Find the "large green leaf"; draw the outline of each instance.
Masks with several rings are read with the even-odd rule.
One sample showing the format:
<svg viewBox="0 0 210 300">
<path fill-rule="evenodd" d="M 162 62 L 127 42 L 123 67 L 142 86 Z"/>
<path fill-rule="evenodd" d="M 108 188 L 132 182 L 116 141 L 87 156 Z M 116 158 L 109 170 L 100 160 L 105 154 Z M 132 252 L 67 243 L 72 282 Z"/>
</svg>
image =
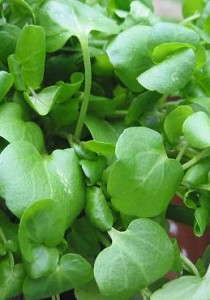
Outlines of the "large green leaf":
<svg viewBox="0 0 210 300">
<path fill-rule="evenodd" d="M 198 112 L 188 117 L 185 121 L 182 128 L 184 136 L 190 146 L 200 149 L 202 149 L 210 146 L 210 119 L 208 115 L 204 112 Z"/>
<path fill-rule="evenodd" d="M 24 112 L 22 108 L 19 104 L 15 103 L 7 103 L 0 106 L 0 136 L 6 140 L 11 143 L 15 141 L 24 140 L 32 144 L 37 148 L 39 152 L 43 152 L 44 148 L 44 140 L 42 132 L 40 128 L 36 123 L 30 122 L 26 122 L 24 116 Z"/>
<path fill-rule="evenodd" d="M 184 276 L 182 277 L 164 285 L 162 289 L 159 290 L 152 295 L 151 300 L 175 300 L 179 299 L 186 300 L 202 300 L 208 300 L 210 297 L 210 291 L 208 286 L 209 284 L 205 279 L 193 276 Z"/>
<path fill-rule="evenodd" d="M 65 254 L 60 260 L 56 270 L 46 277 L 42 277 L 38 279 L 32 279 L 29 277 L 27 277 L 23 288 L 23 292 L 27 300 L 37 300 L 49 297 L 63 292 L 69 290 L 73 288 L 77 288 L 83 285 L 88 282 L 92 279 L 93 275 L 92 269 L 89 263 L 82 257 L 76 254 Z"/>
<path fill-rule="evenodd" d="M 147 89 L 152 91 L 156 91 L 163 94 L 172 94 L 177 92 L 187 84 L 191 77 L 195 66 L 195 59 L 196 57 L 194 52 L 191 48 L 186 50 L 183 50 L 176 53 L 169 57 L 165 60 L 149 69 L 139 76 L 138 79 L 139 83 Z"/>
<path fill-rule="evenodd" d="M 141 127 L 132 128 L 126 129 L 119 139 L 116 145 L 116 152 L 117 160 L 112 167 L 108 181 L 108 192 L 112 198 L 112 202 L 115 208 L 127 215 L 143 217 L 149 217 L 157 215 L 164 211 L 167 207 L 177 188 L 181 182 L 183 175 L 183 171 L 180 164 L 176 160 L 170 159 L 166 156 L 165 150 L 163 144 L 162 138 L 159 133 L 147 128 Z"/>
<path fill-rule="evenodd" d="M 94 273 L 97 284 L 102 294 L 106 296 L 118 296 L 118 299 L 127 299 L 137 291 L 149 285 L 160 278 L 168 272 L 173 262 L 173 247 L 170 240 L 165 232 L 158 224 L 151 220 L 147 219 L 135 219 L 129 226 L 125 232 L 120 232 L 114 229 L 112 229 L 109 233 L 112 239 L 112 245 L 104 250 L 97 256 L 94 267 Z"/>
<path fill-rule="evenodd" d="M 16 80 L 15 84 L 17 89 L 24 89 L 23 86 L 19 86 L 17 82 L 19 76 L 21 78 L 25 85 L 33 88 L 37 88 L 41 83 L 43 79 L 44 74 L 45 62 L 46 49 L 45 40 L 45 34 L 44 30 L 41 26 L 29 25 L 25 25 L 22 30 L 17 41 L 15 52 L 14 56 L 10 56 L 9 62 L 9 66 L 11 71 L 15 76 Z M 17 70 L 17 66 L 19 63 L 19 70 Z"/>
<path fill-rule="evenodd" d="M 61 201 L 64 206 L 64 210 L 67 215 L 67 225 L 73 221 L 75 217 L 79 214 L 84 205 L 84 182 L 83 178 L 77 157 L 73 149 L 59 150 L 55 150 L 50 156 L 46 155 L 40 155 L 33 145 L 23 141 L 15 142 L 6 147 L 0 156 L 0 194 L 6 201 L 6 203 L 9 208 L 16 216 L 21 217 L 25 210 L 33 203 L 41 199 L 55 199 L 53 200 Z"/>
<path fill-rule="evenodd" d="M 116 74 L 128 88 L 135 92 L 139 92 L 142 91 L 142 87 L 138 83 L 136 78 L 145 71 L 153 65 L 149 54 L 147 50 L 147 45 L 149 34 L 150 36 L 151 27 L 141 25 L 137 25 L 122 32 L 108 45 L 107 50 L 108 55 L 111 62 L 115 70 Z"/>
<path fill-rule="evenodd" d="M 47 43 L 47 51 L 52 52 L 57 50 L 62 47 L 71 36 L 77 36 L 80 41 L 87 37 L 89 33 L 93 30 L 104 32 L 108 34 L 115 34 L 119 32 L 119 28 L 114 21 L 108 18 L 94 9 L 84 4 L 79 1 L 71 0 L 48 0 L 43 2 L 38 11 L 37 16 L 37 23 L 44 27 L 46 33 Z"/>
</svg>

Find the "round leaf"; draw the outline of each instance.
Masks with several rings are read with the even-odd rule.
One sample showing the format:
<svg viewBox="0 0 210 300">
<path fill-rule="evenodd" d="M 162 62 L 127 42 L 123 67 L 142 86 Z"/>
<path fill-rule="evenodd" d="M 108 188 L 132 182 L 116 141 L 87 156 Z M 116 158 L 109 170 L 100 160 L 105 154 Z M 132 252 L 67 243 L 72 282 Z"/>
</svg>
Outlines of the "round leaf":
<svg viewBox="0 0 210 300">
<path fill-rule="evenodd" d="M 190 146 L 200 149 L 202 149 L 210 146 L 210 119 L 208 115 L 206 113 L 202 112 L 197 112 L 191 116 L 186 119 L 184 123 L 182 128 L 184 136 Z"/>
</svg>

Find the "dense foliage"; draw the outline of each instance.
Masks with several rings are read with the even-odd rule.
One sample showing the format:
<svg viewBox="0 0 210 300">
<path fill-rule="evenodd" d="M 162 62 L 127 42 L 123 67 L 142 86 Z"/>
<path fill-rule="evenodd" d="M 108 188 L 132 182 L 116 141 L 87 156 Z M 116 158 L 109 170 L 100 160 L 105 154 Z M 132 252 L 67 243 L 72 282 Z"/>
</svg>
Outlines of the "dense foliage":
<svg viewBox="0 0 210 300">
<path fill-rule="evenodd" d="M 185 0 L 183 6 L 184 20 L 180 23 L 161 20 L 154 12 L 152 0 L 91 0 L 0 0 L 0 9 L 0 198 L 0 296 L 2 300 L 21 294 L 28 300 L 38 300 L 48 297 L 59 300 L 59 293 L 73 289 L 77 300 L 126 300 L 130 299 L 173 300 L 210 300 L 210 288 L 209 247 L 196 265 L 182 254 L 175 239 L 170 238 L 168 232 L 168 218 L 191 225 L 196 236 L 201 237 L 209 226 L 210 214 L 210 2 L 206 0 Z M 176 193 L 184 202 L 178 211 L 171 202 Z M 176 279 L 169 281 L 168 272 L 173 272 Z"/>
</svg>

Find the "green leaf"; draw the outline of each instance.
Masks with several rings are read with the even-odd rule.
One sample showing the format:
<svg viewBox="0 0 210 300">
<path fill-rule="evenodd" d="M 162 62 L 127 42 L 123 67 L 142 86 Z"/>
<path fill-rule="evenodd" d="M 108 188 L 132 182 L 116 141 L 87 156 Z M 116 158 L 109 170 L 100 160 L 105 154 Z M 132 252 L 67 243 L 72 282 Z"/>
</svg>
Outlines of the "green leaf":
<svg viewBox="0 0 210 300">
<path fill-rule="evenodd" d="M 83 285 L 91 280 L 93 276 L 91 267 L 89 263 L 85 259 L 80 256 L 76 254 L 67 254 L 62 256 L 56 269 L 56 270 L 49 275 L 38 279 L 32 279 L 29 277 L 26 278 L 23 289 L 23 292 L 27 300 L 38 300 L 44 298 L 50 297 L 52 295 L 56 295 L 69 290 L 73 288 L 77 288 Z"/>
<path fill-rule="evenodd" d="M 0 262 L 1 283 L 0 288 L 1 298 L 2 300 L 6 300 L 16 296 L 18 296 L 22 293 L 22 289 L 25 277 L 25 272 L 24 268 L 22 264 L 18 264 L 13 266 L 11 265 L 9 260 L 7 259 Z"/>
<path fill-rule="evenodd" d="M 138 84 L 137 80 L 137 76 L 145 71 L 153 65 L 149 54 L 147 50 L 147 44 L 151 29 L 151 27 L 147 26 L 140 25 L 136 25 L 120 33 L 113 41 L 109 43 L 106 51 L 113 66 L 116 74 L 129 89 L 134 92 L 138 92 L 142 91 L 142 87 Z"/>
<path fill-rule="evenodd" d="M 47 51 L 52 52 L 57 50 L 61 48 L 71 36 L 77 36 L 80 41 L 87 37 L 89 33 L 93 30 L 103 32 L 109 34 L 115 34 L 119 32 L 119 28 L 114 21 L 108 18 L 94 9 L 78 1 L 70 0 L 59 0 L 61 1 L 53 0 L 49 0 L 43 2 L 38 11 L 37 16 L 37 23 L 44 27 L 46 33 L 47 45 Z"/>
<path fill-rule="evenodd" d="M 0 102 L 3 99 L 8 92 L 12 86 L 14 81 L 14 76 L 11 74 L 4 71 L 0 71 Z"/>
<path fill-rule="evenodd" d="M 42 132 L 40 128 L 36 123 L 30 122 L 25 121 L 24 112 L 22 108 L 19 104 L 15 103 L 7 103 L 0 106 L 0 136 L 6 140 L 10 143 L 17 141 L 23 140 L 28 142 L 32 144 L 36 147 L 39 152 L 43 152 L 44 148 L 45 148 L 44 144 L 44 140 Z"/>
<path fill-rule="evenodd" d="M 0 55 L 0 61 L 1 61 L 5 64 L 7 64 L 7 59 L 10 54 L 14 53 L 16 44 L 20 31 L 21 30 L 17 27 L 8 23 L 6 23 L 1 25 L 0 26 L 0 38 L 1 42 Z"/>
<path fill-rule="evenodd" d="M 184 176 L 183 181 L 189 184 L 193 187 L 195 187 L 201 184 L 205 184 L 208 183 L 208 174 L 210 170 L 210 157 L 206 157 L 202 159 L 196 164 L 187 170 Z"/>
<path fill-rule="evenodd" d="M 95 282 L 96 281 L 92 281 L 90 282 L 84 286 L 75 290 L 75 296 L 77 300 L 117 300 L 120 298 L 116 297 L 106 297 L 101 294 Z"/>
<path fill-rule="evenodd" d="M 8 218 L 7 214 L 0 210 L 0 228 L 2 229 L 7 240 L 9 240 L 15 237 L 17 233 L 18 229 L 18 225 L 14 223 L 13 224 L 9 218 Z"/>
<path fill-rule="evenodd" d="M 188 299 L 195 300 L 201 299 L 204 300 L 208 300 L 210 296 L 210 294 L 207 281 L 204 279 L 198 277 L 192 276 L 184 276 L 180 278 L 172 281 L 163 286 L 163 288 L 157 291 L 151 296 L 151 300 L 169 300 L 167 299 L 174 300 L 180 299 L 185 300 L 190 300 Z"/>
<path fill-rule="evenodd" d="M 182 49 L 185 48 L 191 48 L 192 50 L 196 50 L 195 46 L 194 46 L 190 44 L 186 43 L 170 42 L 172 43 L 167 43 L 161 44 L 155 47 L 152 53 L 152 58 L 155 63 L 158 63 L 162 61 L 168 57 L 172 55 L 177 51 Z"/>
<path fill-rule="evenodd" d="M 15 55 L 13 60 L 9 60 L 9 66 L 12 74 L 14 69 L 15 59 L 19 65 L 19 75 L 26 86 L 31 87 L 35 89 L 39 87 L 43 79 L 44 74 L 45 62 L 46 49 L 45 42 L 45 35 L 43 27 L 32 25 L 25 25 L 21 31 L 17 42 L 15 51 Z M 17 78 L 17 74 L 14 74 Z M 17 86 L 18 90 L 19 88 L 18 84 Z M 19 89 L 23 89 L 22 87 Z"/>
<path fill-rule="evenodd" d="M 85 120 L 85 124 L 88 128 L 92 136 L 96 141 L 108 143 L 115 144 L 119 136 L 118 132 L 115 129 L 111 124 L 104 120 L 103 120 L 91 115 L 87 115 Z"/>
<path fill-rule="evenodd" d="M 167 137 L 171 143 L 175 143 L 179 142 L 179 138 L 182 134 L 182 126 L 187 117 L 188 117 L 193 114 L 193 111 L 191 107 L 184 105 L 182 105 L 177 107 L 169 113 L 166 117 L 164 124 L 164 130 L 166 134 Z"/>
<path fill-rule="evenodd" d="M 196 147 L 194 148 L 202 149 L 210 146 L 210 133 L 209 135 L 210 127 L 210 119 L 208 115 L 206 113 L 202 112 L 198 112 L 188 117 L 185 121 L 182 128 L 184 136 L 186 140 L 191 147 Z"/>
<path fill-rule="evenodd" d="M 62 202 L 50 200 L 41 200 L 34 203 L 25 211 L 21 219 L 19 230 L 19 240 L 21 252 L 26 263 L 27 272 L 31 278 L 38 278 L 49 274 L 54 271 L 57 265 L 59 258 L 58 250 L 54 248 L 62 241 L 66 227 L 66 215 L 63 210 L 63 206 Z"/>
<path fill-rule="evenodd" d="M 187 49 L 174 54 L 170 57 L 160 63 L 149 69 L 139 76 L 138 79 L 139 83 L 147 89 L 152 91 L 156 91 L 160 93 L 167 94 L 172 94 L 177 92 L 187 84 L 190 79 L 194 69 L 195 65 L 195 54 L 192 49 Z"/>
<path fill-rule="evenodd" d="M 198 207 L 195 212 L 194 230 L 195 235 L 199 237 L 201 237 L 204 233 L 208 225 L 209 221 L 209 214 L 207 210 L 203 207 Z"/>
<path fill-rule="evenodd" d="M 112 245 L 104 250 L 97 256 L 94 267 L 94 273 L 97 284 L 103 296 L 118 296 L 118 299 L 127 299 L 136 292 L 156 281 L 168 272 L 173 262 L 173 247 L 170 240 L 163 229 L 158 224 L 151 220 L 147 219 L 135 219 L 129 226 L 125 232 L 120 232 L 114 229 L 112 229 L 109 233 L 112 239 Z"/>
<path fill-rule="evenodd" d="M 46 155 L 40 155 L 34 146 L 26 142 L 20 141 L 11 144 L 0 154 L 0 194 L 6 201 L 8 207 L 16 216 L 21 217 L 25 210 L 33 203 L 41 199 L 53 199 L 61 202 L 64 211 L 67 216 L 67 222 L 66 226 L 68 227 L 80 212 L 84 205 L 84 182 L 78 159 L 73 149 L 59 150 L 55 150 L 50 156 Z"/>
<path fill-rule="evenodd" d="M 199 35 L 193 30 L 184 26 L 178 24 L 166 22 L 158 22 L 153 26 L 150 34 L 148 43 L 148 47 L 151 53 L 152 53 L 156 46 L 167 43 L 186 43 L 191 45 L 197 48 L 199 44 Z"/>
<path fill-rule="evenodd" d="M 186 18 L 191 16 L 197 13 L 203 12 L 201 11 L 204 9 L 205 5 L 205 1 L 203 0 L 194 0 L 193 2 L 190 0 L 184 0 L 183 2 L 182 13 L 183 11 L 183 16 Z"/>
<path fill-rule="evenodd" d="M 50 112 L 58 98 L 61 92 L 61 88 L 57 86 L 52 86 L 44 88 L 41 92 L 40 91 L 37 95 L 36 93 L 32 91 L 32 95 L 30 96 L 29 94 L 25 93 L 24 94 L 25 99 L 28 103 L 39 115 L 44 116 L 46 115 Z"/>
<path fill-rule="evenodd" d="M 106 159 L 102 156 L 99 156 L 96 160 L 90 161 L 92 160 L 83 160 L 85 159 L 80 160 L 80 164 L 85 175 L 89 180 L 90 181 L 90 185 L 96 184 L 97 182 L 101 180 L 103 172 L 105 169 L 107 165 Z"/>
<path fill-rule="evenodd" d="M 113 225 L 114 219 L 113 221 L 113 216 L 110 209 L 108 205 L 105 197 L 101 189 L 96 187 L 91 187 L 87 188 L 87 195 L 85 211 L 91 223 L 97 228 L 102 231 L 106 231 L 110 230 Z"/>
<path fill-rule="evenodd" d="M 111 143 L 107 143 L 93 140 L 89 140 L 89 141 L 83 143 L 86 149 L 87 148 L 89 150 L 105 156 L 108 155 L 113 155 L 115 150 L 115 146 Z"/>
<path fill-rule="evenodd" d="M 183 171 L 181 166 L 177 161 L 167 158 L 163 144 L 162 138 L 159 133 L 147 128 L 141 127 L 132 128 L 126 129 L 119 139 L 116 146 L 116 154 L 117 160 L 112 167 L 108 181 L 108 192 L 112 198 L 112 203 L 116 209 L 125 214 L 142 217 L 150 217 L 158 215 L 166 209 L 177 188 L 181 182 L 183 175 Z"/>
</svg>

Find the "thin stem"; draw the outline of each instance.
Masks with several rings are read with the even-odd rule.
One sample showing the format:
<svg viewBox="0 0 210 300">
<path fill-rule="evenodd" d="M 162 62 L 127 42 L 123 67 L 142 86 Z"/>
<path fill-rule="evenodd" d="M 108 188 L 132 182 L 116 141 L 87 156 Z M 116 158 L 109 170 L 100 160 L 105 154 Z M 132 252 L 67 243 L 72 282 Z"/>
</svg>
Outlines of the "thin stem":
<svg viewBox="0 0 210 300">
<path fill-rule="evenodd" d="M 52 300 L 60 300 L 60 295 L 58 294 L 59 295 L 54 295 L 52 296 Z"/>
<path fill-rule="evenodd" d="M 181 24 L 185 24 L 186 23 L 191 22 L 199 18 L 201 15 L 200 13 L 195 13 L 195 14 L 189 17 L 184 19 L 181 23 Z"/>
<path fill-rule="evenodd" d="M 0 228 L 0 236 L 4 244 L 4 246 L 7 242 L 6 236 L 5 235 L 1 227 Z M 12 266 L 14 266 L 14 259 L 13 255 L 11 251 L 8 251 L 8 255 Z"/>
<path fill-rule="evenodd" d="M 197 269 L 193 263 L 185 256 L 181 253 L 180 252 L 180 256 L 183 266 L 184 269 L 194 275 L 198 277 L 200 277 L 200 275 Z"/>
<path fill-rule="evenodd" d="M 177 161 L 180 162 L 184 154 L 188 147 L 188 143 L 184 144 L 182 148 L 180 150 L 176 158 Z"/>
<path fill-rule="evenodd" d="M 80 139 L 87 111 L 88 107 L 90 94 L 91 88 L 92 74 L 91 69 L 91 65 L 89 49 L 88 44 L 88 37 L 84 37 L 80 39 L 80 42 L 82 50 L 84 62 L 85 78 L 85 82 L 84 95 L 80 111 L 79 116 L 76 127 L 75 132 L 75 137 L 76 139 Z"/>
<path fill-rule="evenodd" d="M 193 158 L 186 163 L 182 165 L 183 169 L 186 170 L 197 163 L 200 160 L 210 152 L 210 148 L 208 148 L 210 147 L 206 148 L 199 153 Z"/>
</svg>

